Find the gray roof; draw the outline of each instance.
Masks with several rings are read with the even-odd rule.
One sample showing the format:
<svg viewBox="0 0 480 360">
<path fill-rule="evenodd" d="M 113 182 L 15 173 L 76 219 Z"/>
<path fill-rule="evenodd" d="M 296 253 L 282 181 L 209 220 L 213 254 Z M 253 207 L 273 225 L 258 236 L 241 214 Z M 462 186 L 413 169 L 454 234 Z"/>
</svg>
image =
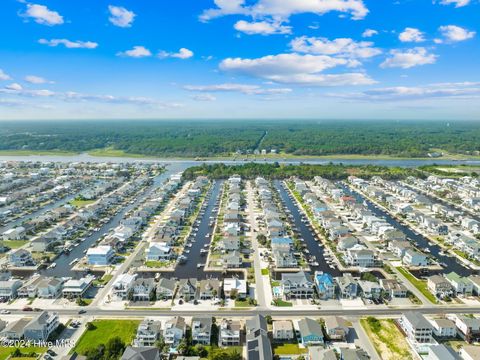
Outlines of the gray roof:
<svg viewBox="0 0 480 360">
<path fill-rule="evenodd" d="M 367 352 L 366 352 L 362 349 L 356 349 L 342 348 L 341 351 L 341 355 L 343 360 L 368 360 L 371 358 L 370 357 Z"/>
<path fill-rule="evenodd" d="M 321 325 L 316 321 L 312 319 L 308 318 L 304 318 L 306 319 L 301 319 L 298 323 L 299 329 L 302 336 L 302 337 L 307 335 L 312 334 L 318 335 L 323 337 L 323 333 Z"/>
<path fill-rule="evenodd" d="M 266 318 L 262 315 L 257 315 L 247 320 L 246 321 L 246 327 L 248 332 L 255 332 L 258 330 L 262 330 L 267 333 L 268 329 Z"/>
<path fill-rule="evenodd" d="M 272 360 L 273 358 L 272 350 L 270 340 L 266 334 L 261 334 L 254 339 L 247 341 L 247 360 Z"/>
<path fill-rule="evenodd" d="M 459 359 L 459 356 L 450 348 L 442 344 L 438 344 L 440 345 L 434 345 L 429 348 L 429 354 L 434 353 L 438 359 L 445 360 L 455 360 Z"/>
<path fill-rule="evenodd" d="M 417 312 L 407 312 L 402 315 L 410 322 L 410 324 L 415 328 L 428 329 L 432 329 L 432 325 L 431 324 L 421 313 Z"/>
<path fill-rule="evenodd" d="M 154 347 L 134 347 L 128 346 L 125 350 L 120 360 L 159 360 L 159 352 L 158 348 Z"/>
</svg>

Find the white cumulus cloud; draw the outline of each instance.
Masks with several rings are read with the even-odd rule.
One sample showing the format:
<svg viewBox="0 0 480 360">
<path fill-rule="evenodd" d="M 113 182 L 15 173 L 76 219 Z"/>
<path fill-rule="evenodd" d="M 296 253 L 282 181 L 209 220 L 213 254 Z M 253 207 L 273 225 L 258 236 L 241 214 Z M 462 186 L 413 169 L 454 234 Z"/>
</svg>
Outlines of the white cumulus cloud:
<svg viewBox="0 0 480 360">
<path fill-rule="evenodd" d="M 420 30 L 415 28 L 408 27 L 404 29 L 404 31 L 399 34 L 399 40 L 403 42 L 421 42 L 425 41 L 424 34 Z"/>
<path fill-rule="evenodd" d="M 117 53 L 117 56 L 122 56 L 126 57 L 139 58 L 148 57 L 152 56 L 152 55 L 151 51 L 143 46 L 134 46 L 132 49 Z"/>
<path fill-rule="evenodd" d="M 440 4 L 445 5 L 455 5 L 456 8 L 462 7 L 466 6 L 470 4 L 470 0 L 440 0 Z"/>
<path fill-rule="evenodd" d="M 390 51 L 389 56 L 381 65 L 382 68 L 393 68 L 397 67 L 405 69 L 411 68 L 417 66 L 429 64 L 435 64 L 437 57 L 437 55 L 429 53 L 426 48 L 420 47 L 409 49 L 404 50 L 396 49 Z"/>
<path fill-rule="evenodd" d="M 94 49 L 98 47 L 98 43 L 89 41 L 73 41 L 66 39 L 53 39 L 49 40 L 45 39 L 39 39 L 38 43 L 42 44 L 47 45 L 51 47 L 56 47 L 60 45 L 62 45 L 66 47 L 67 48 L 77 48 Z"/>
<path fill-rule="evenodd" d="M 362 37 L 367 38 L 369 38 L 378 34 L 378 31 L 373 29 L 367 29 L 362 33 Z"/>
<path fill-rule="evenodd" d="M 190 50 L 186 48 L 182 48 L 177 52 L 172 52 L 160 51 L 158 55 L 159 58 L 171 58 L 186 59 L 190 58 L 194 56 L 194 53 Z"/>
<path fill-rule="evenodd" d="M 369 58 L 381 54 L 381 50 L 374 47 L 372 42 L 365 41 L 357 42 L 349 38 L 339 38 L 332 40 L 320 37 L 310 37 L 302 36 L 292 40 L 290 44 L 291 47 L 294 51 L 303 53 L 321 55 L 337 55 L 342 57 L 359 58 Z"/>
<path fill-rule="evenodd" d="M 358 61 L 349 59 L 339 58 L 323 55 L 305 55 L 292 53 L 286 54 L 270 55 L 255 59 L 233 58 L 224 59 L 220 64 L 220 69 L 228 72 L 255 77 L 279 83 L 318 86 L 353 85 L 363 85 L 375 83 L 375 81 L 365 74 L 360 72 L 354 73 L 326 74 L 322 74 L 322 71 L 340 66 L 354 67 L 359 65 Z"/>
<path fill-rule="evenodd" d="M 39 84 L 52 83 L 52 82 L 42 77 L 34 75 L 26 75 L 24 79 L 25 81 L 30 83 L 33 84 Z"/>
<path fill-rule="evenodd" d="M 472 38 L 476 35 L 476 31 L 470 31 L 464 28 L 454 25 L 447 25 L 439 27 L 439 31 L 440 31 L 444 39 L 435 39 L 435 43 L 451 42 L 449 43 L 455 42 L 459 42 L 467 40 Z"/>
<path fill-rule="evenodd" d="M 241 20 L 234 24 L 234 28 L 238 31 L 245 33 L 249 35 L 258 34 L 262 35 L 283 34 L 290 34 L 292 29 L 288 26 L 283 25 L 279 22 L 263 21 L 256 21 L 250 22 L 243 20 Z"/>
<path fill-rule="evenodd" d="M 110 5 L 108 7 L 110 14 L 109 21 L 116 26 L 125 28 L 127 27 L 131 27 L 133 22 L 136 15 L 133 11 L 130 11 L 123 7 L 122 7 Z"/>
<path fill-rule="evenodd" d="M 6 74 L 1 68 L 0 71 L 0 81 L 10 80 L 12 78 L 7 74 Z"/>
<path fill-rule="evenodd" d="M 24 88 L 19 84 L 17 83 L 13 83 L 11 84 L 10 84 L 4 87 L 6 88 L 4 89 L 16 91 L 20 91 Z"/>
<path fill-rule="evenodd" d="M 50 26 L 59 25 L 64 23 L 63 17 L 59 13 L 55 11 L 49 10 L 46 6 L 37 4 L 27 4 L 27 8 L 25 12 L 21 16 L 32 18 L 36 23 Z"/>
<path fill-rule="evenodd" d="M 206 10 L 200 15 L 200 20 L 207 21 L 219 17 L 227 15 L 247 15 L 256 18 L 267 17 L 286 20 L 292 15 L 304 13 L 311 13 L 319 15 L 335 11 L 343 13 L 350 14 L 353 19 L 362 19 L 368 14 L 368 10 L 363 1 L 364 0 L 258 0 L 252 4 L 247 5 L 245 0 L 214 0 L 216 7 L 211 9 Z"/>
</svg>

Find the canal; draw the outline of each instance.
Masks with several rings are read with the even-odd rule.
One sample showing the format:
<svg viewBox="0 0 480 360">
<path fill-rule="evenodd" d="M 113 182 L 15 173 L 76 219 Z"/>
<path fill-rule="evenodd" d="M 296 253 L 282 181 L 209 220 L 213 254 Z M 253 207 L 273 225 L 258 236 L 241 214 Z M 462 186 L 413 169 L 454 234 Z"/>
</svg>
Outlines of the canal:
<svg viewBox="0 0 480 360">
<path fill-rule="evenodd" d="M 471 275 L 474 271 L 460 263 L 455 256 L 447 254 L 441 255 L 442 248 L 439 246 L 431 242 L 422 235 L 415 232 L 409 227 L 401 223 L 393 217 L 387 212 L 376 206 L 372 202 L 356 191 L 351 189 L 343 184 L 339 184 L 346 193 L 354 197 L 358 202 L 366 204 L 368 209 L 375 215 L 384 219 L 391 225 L 405 234 L 418 248 L 422 250 L 426 248 L 430 249 L 430 255 L 436 259 L 440 263 L 444 263 L 443 270 L 439 273 L 448 273 L 453 271 L 462 276 L 466 276 Z"/>
<path fill-rule="evenodd" d="M 319 246 L 319 243 L 316 239 L 316 234 L 308 227 L 307 223 L 302 222 L 302 214 L 298 207 L 288 195 L 287 191 L 280 180 L 275 180 L 274 185 L 279 193 L 283 203 L 293 216 L 294 221 L 293 222 L 295 226 L 299 231 L 301 238 L 303 238 L 308 250 L 311 255 L 315 256 L 319 265 L 317 266 L 310 266 L 312 273 L 316 271 L 321 271 L 329 274 L 335 277 L 343 275 L 342 273 L 335 264 L 332 269 L 324 258 L 324 246 Z"/>
<path fill-rule="evenodd" d="M 204 246 L 211 243 L 213 227 L 210 227 L 210 222 L 215 219 L 218 213 L 218 207 L 223 181 L 214 181 L 211 189 L 208 195 L 208 201 L 205 202 L 203 208 L 204 214 L 197 217 L 197 221 L 194 226 L 198 228 L 198 230 L 195 235 L 190 235 L 190 240 L 186 241 L 192 245 L 190 248 L 185 248 L 190 250 L 187 255 L 187 261 L 183 263 L 177 264 L 173 276 L 180 279 L 185 278 L 194 278 L 203 279 L 217 274 L 210 272 L 204 272 L 204 266 L 197 267 L 198 264 L 206 264 L 207 253 L 201 254 L 202 249 L 209 250 Z"/>
<path fill-rule="evenodd" d="M 78 277 L 82 274 L 71 270 L 74 265 L 70 263 L 77 258 L 81 258 L 85 256 L 84 252 L 88 249 L 111 230 L 118 226 L 125 215 L 127 213 L 143 202 L 162 184 L 173 174 L 172 169 L 168 169 L 171 171 L 166 171 L 154 178 L 153 184 L 148 187 L 140 194 L 136 196 L 134 203 L 128 205 L 124 207 L 106 223 L 100 227 L 100 229 L 89 236 L 77 246 L 68 254 L 63 253 L 55 259 L 56 267 L 42 270 L 39 270 L 41 274 L 46 276 L 63 277 Z"/>
</svg>

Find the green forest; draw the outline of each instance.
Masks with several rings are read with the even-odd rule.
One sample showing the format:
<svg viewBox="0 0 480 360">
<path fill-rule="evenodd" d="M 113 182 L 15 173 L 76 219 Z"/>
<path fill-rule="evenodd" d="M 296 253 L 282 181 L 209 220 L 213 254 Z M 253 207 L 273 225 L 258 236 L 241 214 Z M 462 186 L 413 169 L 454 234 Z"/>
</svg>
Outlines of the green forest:
<svg viewBox="0 0 480 360">
<path fill-rule="evenodd" d="M 385 179 L 402 179 L 412 175 L 421 178 L 426 178 L 426 173 L 420 170 L 413 168 L 389 167 L 370 165 L 360 165 L 356 166 L 339 164 L 317 165 L 304 164 L 296 165 L 283 165 L 276 163 L 248 163 L 243 165 L 207 164 L 186 169 L 183 174 L 184 178 L 188 180 L 192 180 L 201 175 L 207 176 L 213 179 L 225 179 L 233 175 L 239 175 L 243 178 L 248 179 L 253 179 L 259 176 L 271 179 L 282 179 L 292 177 L 292 176 L 307 180 L 319 176 L 333 180 L 342 180 L 347 178 L 351 175 L 367 178 L 374 176 L 380 176 Z"/>
<path fill-rule="evenodd" d="M 438 149 L 451 154 L 477 154 L 480 149 L 480 126 L 474 122 L 397 121 L 268 121 L 264 120 L 228 121 L 159 121 L 133 120 L 129 121 L 97 120 L 83 121 L 4 121 L 0 123 L 0 150 L 54 151 L 85 152 L 104 149 L 116 150 L 130 154 L 171 157 L 194 157 L 225 156 L 237 153 L 247 154 L 263 149 L 283 154 L 316 156 L 325 155 L 381 155 L 399 157 L 424 157 Z"/>
</svg>

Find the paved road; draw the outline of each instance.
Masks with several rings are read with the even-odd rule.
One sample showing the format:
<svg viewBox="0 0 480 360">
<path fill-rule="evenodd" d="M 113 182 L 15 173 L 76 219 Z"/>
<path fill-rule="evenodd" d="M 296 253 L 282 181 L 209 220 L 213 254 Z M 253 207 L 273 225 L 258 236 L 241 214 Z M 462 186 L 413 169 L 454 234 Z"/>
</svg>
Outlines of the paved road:
<svg viewBox="0 0 480 360">
<path fill-rule="evenodd" d="M 295 310 L 290 308 L 278 309 L 260 309 L 256 308 L 251 310 L 230 310 L 226 309 L 220 310 L 156 310 L 141 309 L 137 310 L 111 310 L 101 309 L 97 307 L 89 307 L 85 308 L 86 313 L 82 316 L 111 317 L 115 318 L 134 317 L 165 316 L 204 316 L 227 317 L 250 317 L 257 314 L 286 317 L 296 317 L 311 316 L 318 317 L 331 315 L 346 316 L 398 316 L 409 311 L 418 311 L 424 314 L 480 314 L 480 306 L 470 306 L 464 305 L 460 306 L 444 305 L 445 306 L 405 307 L 406 306 L 391 308 L 355 308 L 321 309 L 315 310 L 299 309 Z M 57 312 L 61 315 L 69 316 L 78 315 L 78 309 L 52 308 L 48 310 Z M 27 315 L 32 313 L 19 310 L 12 310 L 11 314 L 22 314 Z"/>
<path fill-rule="evenodd" d="M 252 183 L 248 182 L 246 187 L 247 191 L 247 204 L 248 220 L 250 227 L 250 235 L 252 247 L 254 251 L 254 267 L 256 288 L 256 297 L 257 303 L 260 309 L 265 309 L 269 306 L 266 302 L 265 289 L 265 285 L 263 281 L 263 276 L 261 272 L 261 261 L 259 253 L 259 246 L 258 242 L 256 238 L 257 232 L 257 224 L 255 218 L 255 204 Z"/>
</svg>

